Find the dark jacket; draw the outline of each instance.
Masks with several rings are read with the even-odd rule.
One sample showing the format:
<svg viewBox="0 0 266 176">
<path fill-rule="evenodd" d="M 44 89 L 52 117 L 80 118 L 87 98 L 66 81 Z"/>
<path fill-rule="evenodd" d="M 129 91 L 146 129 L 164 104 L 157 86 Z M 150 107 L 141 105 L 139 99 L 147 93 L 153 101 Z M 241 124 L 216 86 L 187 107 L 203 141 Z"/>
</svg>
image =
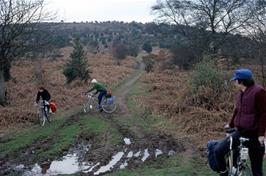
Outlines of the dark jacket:
<svg viewBox="0 0 266 176">
<path fill-rule="evenodd" d="M 231 121 L 230 124 L 231 127 L 237 127 L 241 135 L 247 137 L 253 137 L 264 136 L 264 135 L 266 128 L 266 94 L 265 90 L 261 87 L 257 85 L 252 85 L 254 86 L 249 87 L 243 92 L 241 91 L 237 94 L 236 99 L 236 105 L 234 113 Z"/>
<path fill-rule="evenodd" d="M 44 88 L 43 92 L 38 91 L 37 98 L 36 99 L 36 103 L 38 103 L 41 97 L 42 99 L 43 100 L 49 101 L 51 98 L 51 96 L 49 92 L 45 89 Z"/>
</svg>

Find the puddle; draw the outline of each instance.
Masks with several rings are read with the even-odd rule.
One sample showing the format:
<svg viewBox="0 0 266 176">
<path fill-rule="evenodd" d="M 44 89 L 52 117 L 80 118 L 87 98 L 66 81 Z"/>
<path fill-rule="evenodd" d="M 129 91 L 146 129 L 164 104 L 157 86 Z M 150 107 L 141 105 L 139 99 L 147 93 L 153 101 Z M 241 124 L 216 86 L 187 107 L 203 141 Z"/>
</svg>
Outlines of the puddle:
<svg viewBox="0 0 266 176">
<path fill-rule="evenodd" d="M 150 155 L 148 151 L 148 149 L 145 149 L 143 158 L 141 160 L 144 162 Z"/>
<path fill-rule="evenodd" d="M 100 165 L 100 162 L 95 165 L 86 170 L 83 171 L 83 173 L 89 173 L 93 171 L 93 169 Z"/>
<path fill-rule="evenodd" d="M 171 156 L 175 154 L 176 152 L 172 150 L 171 149 L 168 153 L 169 156 Z"/>
<path fill-rule="evenodd" d="M 130 145 L 131 144 L 131 140 L 128 138 L 124 138 L 124 141 L 126 145 Z"/>
<path fill-rule="evenodd" d="M 87 163 L 83 162 L 79 162 L 78 159 L 77 154 L 69 154 L 65 156 L 64 156 L 61 161 L 54 161 L 49 165 L 46 168 L 41 166 L 37 164 L 35 164 L 31 171 L 29 171 L 25 172 L 23 176 L 32 176 L 38 174 L 45 174 L 49 175 L 68 174 L 73 174 L 78 172 L 82 172 L 82 171 L 92 167 L 92 164 Z"/>
<path fill-rule="evenodd" d="M 120 169 L 125 169 L 128 165 L 127 161 L 124 162 L 124 163 L 120 165 Z"/>
<path fill-rule="evenodd" d="M 41 164 L 36 164 L 32 167 L 29 167 L 22 164 L 13 167 L 16 171 L 20 172 L 24 172 L 22 176 L 51 176 L 69 174 L 73 174 L 80 173 L 92 175 L 100 175 L 109 172 L 113 171 L 115 169 L 124 169 L 129 166 L 130 160 L 138 160 L 144 162 L 151 157 L 156 158 L 161 155 L 174 155 L 176 152 L 173 150 L 160 150 L 158 145 L 158 149 L 152 149 L 148 148 L 134 151 L 131 140 L 132 139 L 126 138 L 123 139 L 124 143 L 123 150 L 118 152 L 114 155 L 112 157 L 109 161 L 107 165 L 102 165 L 96 158 L 95 161 L 89 162 L 83 162 L 91 158 L 84 158 L 87 156 L 86 153 L 90 152 L 91 144 L 80 144 L 74 148 L 69 150 L 69 152 L 59 160 L 54 161 L 50 162 L 46 162 Z"/>
<path fill-rule="evenodd" d="M 141 151 L 139 151 L 133 155 L 135 156 L 133 157 L 139 157 L 141 153 Z"/>
<path fill-rule="evenodd" d="M 116 164 L 120 161 L 124 154 L 124 152 L 120 152 L 118 153 L 112 157 L 112 159 L 106 166 L 102 166 L 98 171 L 94 173 L 94 175 L 98 175 L 102 173 L 104 173 L 108 171 L 112 171 L 111 170 L 115 165 Z"/>
<path fill-rule="evenodd" d="M 36 163 L 30 171 L 28 171 L 24 172 L 23 176 L 48 175 L 51 176 L 62 174 L 73 174 L 79 172 L 81 172 L 90 168 L 94 165 L 91 163 L 82 162 L 84 155 L 85 157 L 86 152 L 88 152 L 91 145 L 79 144 L 75 149 L 71 149 L 66 155 L 62 157 L 62 159 L 50 162 L 46 162 L 41 164 L 40 165 Z M 21 167 L 24 165 L 20 165 L 15 168 Z"/>
<path fill-rule="evenodd" d="M 158 156 L 163 154 L 163 152 L 161 150 L 157 149 L 155 151 L 155 155 L 156 159 Z"/>
<path fill-rule="evenodd" d="M 133 156 L 133 151 L 130 151 L 127 156 L 127 158 L 132 158 Z"/>
</svg>

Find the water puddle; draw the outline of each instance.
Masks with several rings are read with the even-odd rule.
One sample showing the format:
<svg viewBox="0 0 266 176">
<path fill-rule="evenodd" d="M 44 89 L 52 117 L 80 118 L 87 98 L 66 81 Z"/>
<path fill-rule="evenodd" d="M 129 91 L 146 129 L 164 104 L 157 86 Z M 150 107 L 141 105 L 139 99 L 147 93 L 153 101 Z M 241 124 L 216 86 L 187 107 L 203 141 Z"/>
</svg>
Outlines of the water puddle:
<svg viewBox="0 0 266 176">
<path fill-rule="evenodd" d="M 161 150 L 157 149 L 155 151 L 155 155 L 156 159 L 158 156 L 163 154 L 163 152 Z"/>
<path fill-rule="evenodd" d="M 124 144 L 123 151 L 118 151 L 107 163 L 109 164 L 105 165 L 101 164 L 99 161 L 87 162 L 83 162 L 89 158 L 85 158 L 86 153 L 90 152 L 91 145 L 87 144 L 79 144 L 75 149 L 70 149 L 68 153 L 59 160 L 51 162 L 47 162 L 40 164 L 35 164 L 29 171 L 27 166 L 21 164 L 14 167 L 14 170 L 23 171 L 23 176 L 52 176 L 64 174 L 72 174 L 81 173 L 93 175 L 100 175 L 105 173 L 110 172 L 115 169 L 124 169 L 128 167 L 131 160 L 138 160 L 144 163 L 148 159 L 152 157 L 156 158 L 161 155 L 165 154 L 166 155 L 174 155 L 176 151 L 172 150 L 167 151 L 158 149 L 151 149 L 149 148 L 137 150 L 137 151 L 132 148 L 132 144 L 131 139 L 127 138 L 123 138 Z"/>
<path fill-rule="evenodd" d="M 127 156 L 127 158 L 132 158 L 133 156 L 133 151 L 130 151 Z"/>
<path fill-rule="evenodd" d="M 124 163 L 120 165 L 120 169 L 125 169 L 128 165 L 127 161 L 124 162 Z"/>
<path fill-rule="evenodd" d="M 131 140 L 128 138 L 124 138 L 124 141 L 126 145 L 130 145 L 131 144 Z"/>
<path fill-rule="evenodd" d="M 90 163 L 82 162 L 83 158 L 85 154 L 89 149 L 90 145 L 79 144 L 77 148 L 70 150 L 61 160 L 57 160 L 52 162 L 47 162 L 43 163 L 40 165 L 36 163 L 30 171 L 28 171 L 24 172 L 23 176 L 30 176 L 43 175 L 47 175 L 52 176 L 62 174 L 72 174 L 86 170 L 91 167 L 92 167 L 92 163 Z M 20 165 L 16 167 L 23 167 Z"/>
<path fill-rule="evenodd" d="M 133 155 L 135 156 L 133 157 L 139 157 L 141 155 L 141 151 L 139 151 Z"/>
<path fill-rule="evenodd" d="M 147 148 L 146 150 L 145 148 L 144 154 L 141 160 L 144 162 L 150 155 Z"/>
<path fill-rule="evenodd" d="M 110 171 L 111 171 L 112 168 L 120 161 L 124 154 L 124 152 L 120 152 L 118 153 L 112 157 L 112 159 L 106 166 L 102 166 L 98 171 L 94 173 L 94 175 L 98 175 L 102 173 L 104 173 Z"/>
</svg>

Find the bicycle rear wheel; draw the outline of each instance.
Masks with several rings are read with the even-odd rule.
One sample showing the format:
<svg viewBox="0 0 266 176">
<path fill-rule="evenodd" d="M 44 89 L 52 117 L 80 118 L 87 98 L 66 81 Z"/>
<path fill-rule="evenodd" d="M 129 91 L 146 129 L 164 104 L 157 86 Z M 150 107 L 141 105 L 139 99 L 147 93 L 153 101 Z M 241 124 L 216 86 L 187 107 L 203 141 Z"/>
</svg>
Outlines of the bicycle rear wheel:
<svg viewBox="0 0 266 176">
<path fill-rule="evenodd" d="M 104 98 L 102 104 L 102 108 L 104 112 L 109 113 L 113 113 L 116 109 L 116 103 L 114 102 L 110 103 L 108 102 L 108 98 Z"/>
</svg>

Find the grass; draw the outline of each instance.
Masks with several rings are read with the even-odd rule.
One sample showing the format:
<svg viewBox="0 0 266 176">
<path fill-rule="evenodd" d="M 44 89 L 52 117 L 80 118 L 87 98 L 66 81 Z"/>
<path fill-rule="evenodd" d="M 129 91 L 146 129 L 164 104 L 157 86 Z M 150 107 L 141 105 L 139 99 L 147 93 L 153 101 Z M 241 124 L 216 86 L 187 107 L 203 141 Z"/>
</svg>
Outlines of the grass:
<svg viewBox="0 0 266 176">
<path fill-rule="evenodd" d="M 181 155 L 178 155 L 167 158 L 167 157 L 158 158 L 157 160 L 151 161 L 146 162 L 145 165 L 133 170 L 128 169 L 109 174 L 109 176 L 151 176 L 149 175 L 158 176 L 170 176 L 174 175 L 187 176 L 198 176 L 196 175 L 203 176 L 208 176 L 215 175 L 204 162 L 199 159 L 185 156 Z M 131 113 L 131 117 L 127 118 L 121 118 L 117 117 L 116 120 L 121 124 L 129 128 L 133 126 L 138 126 L 142 128 L 145 133 L 149 134 L 158 132 L 158 128 L 162 127 L 166 127 L 168 131 L 172 131 L 176 129 L 176 128 L 169 120 L 159 116 L 155 115 L 140 107 L 134 98 L 137 96 L 145 96 L 149 93 L 144 89 L 140 83 L 136 83 L 132 88 L 128 100 L 127 104 Z"/>
<path fill-rule="evenodd" d="M 176 156 L 168 157 L 170 158 L 164 157 L 159 158 L 154 162 L 149 162 L 142 166 L 136 169 L 132 170 L 127 169 L 119 171 L 115 173 L 110 174 L 107 176 L 161 176 L 171 176 L 175 175 L 182 176 L 208 176 L 217 175 L 208 169 L 208 166 L 206 165 L 201 161 L 195 158 L 190 159 L 185 157 L 181 155 L 174 155 Z"/>
<path fill-rule="evenodd" d="M 162 117 L 149 113 L 149 112 L 138 105 L 134 98 L 138 96 L 144 96 L 148 94 L 148 92 L 144 89 L 142 88 L 140 83 L 135 83 L 132 87 L 127 103 L 127 105 L 129 109 L 131 117 L 127 118 L 121 118 L 117 117 L 116 120 L 121 124 L 128 127 L 129 128 L 133 126 L 139 126 L 143 129 L 145 133 L 149 134 L 150 133 L 154 133 L 155 129 L 160 126 L 168 126 L 169 128 L 173 126 L 171 123 Z"/>
<path fill-rule="evenodd" d="M 78 135 L 79 134 L 81 129 L 80 128 L 78 124 L 73 124 L 75 125 L 68 126 L 60 129 L 60 131 L 56 134 L 54 134 L 59 136 L 54 136 L 55 139 L 53 143 L 47 151 L 45 151 L 41 150 L 37 152 L 38 158 L 44 158 L 42 157 L 48 158 L 52 158 L 56 155 L 60 155 L 62 151 L 67 150 L 70 146 L 70 145 L 75 143 L 75 140 Z"/>
<path fill-rule="evenodd" d="M 103 139 L 99 139 L 106 134 L 109 134 L 110 142 L 113 145 L 119 144 L 122 140 L 122 136 L 116 128 L 112 127 L 108 120 L 102 118 L 98 116 L 84 116 L 80 121 L 81 123 L 84 127 L 83 132 L 88 133 L 93 133 L 96 137 L 100 138 L 97 140 L 101 141 Z"/>
<path fill-rule="evenodd" d="M 20 149 L 25 148 L 33 143 L 34 143 L 34 141 L 40 140 L 44 138 L 48 137 L 52 135 L 56 129 L 65 122 L 65 119 L 63 118 L 59 118 L 54 120 L 53 120 L 51 124 L 46 125 L 45 127 L 41 127 L 38 125 L 35 126 L 31 128 L 23 130 L 24 131 L 14 133 L 9 135 L 10 136 L 12 136 L 10 141 L 3 143 L 0 144 L 0 154 L 5 154 L 17 151 Z"/>
</svg>

